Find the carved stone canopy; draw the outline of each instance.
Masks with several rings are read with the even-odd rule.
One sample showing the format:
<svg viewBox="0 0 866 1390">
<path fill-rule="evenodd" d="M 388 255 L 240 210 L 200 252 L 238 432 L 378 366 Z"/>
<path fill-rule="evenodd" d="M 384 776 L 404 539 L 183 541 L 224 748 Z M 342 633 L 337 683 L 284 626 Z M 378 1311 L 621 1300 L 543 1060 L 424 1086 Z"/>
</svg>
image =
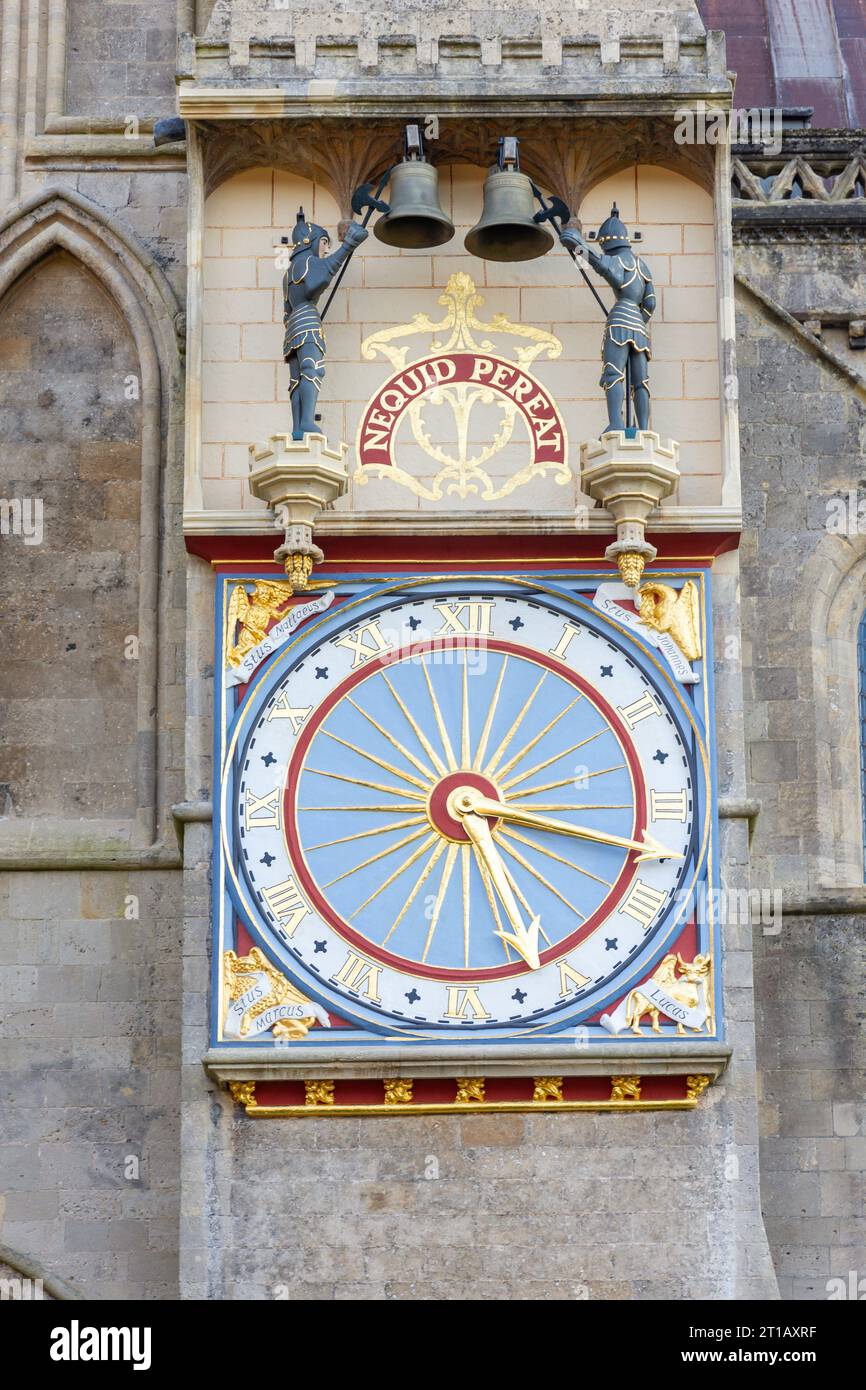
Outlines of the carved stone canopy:
<svg viewBox="0 0 866 1390">
<path fill-rule="evenodd" d="M 681 145 L 674 140 L 675 118 L 671 116 L 596 119 L 556 117 L 518 121 L 491 118 L 439 118 L 436 138 L 427 140 L 427 157 L 436 165 L 461 164 L 489 167 L 494 161 L 499 136 L 506 133 L 520 137 L 521 168 L 548 193 L 558 195 L 575 214 L 589 190 L 600 181 L 636 163 L 653 164 L 678 172 L 711 192 L 714 148 L 708 145 Z M 401 155 L 403 126 L 398 120 L 397 119 L 301 119 L 201 122 L 197 126 L 202 146 L 206 194 L 211 192 L 232 175 L 252 167 L 278 168 L 326 184 L 346 218 L 351 217 L 350 195 L 363 181 L 379 178 Z"/>
</svg>

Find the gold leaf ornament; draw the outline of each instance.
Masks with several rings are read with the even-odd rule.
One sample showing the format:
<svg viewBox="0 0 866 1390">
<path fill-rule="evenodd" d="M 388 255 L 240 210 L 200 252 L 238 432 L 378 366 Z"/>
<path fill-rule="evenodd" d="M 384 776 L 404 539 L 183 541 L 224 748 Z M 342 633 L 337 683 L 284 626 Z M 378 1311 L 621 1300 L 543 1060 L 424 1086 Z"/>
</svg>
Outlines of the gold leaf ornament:
<svg viewBox="0 0 866 1390">
<path fill-rule="evenodd" d="M 456 1078 L 456 1087 L 455 1104 L 470 1104 L 483 1102 L 485 1097 L 485 1083 L 484 1078 Z"/>
<path fill-rule="evenodd" d="M 641 1097 L 641 1077 L 633 1075 L 623 1075 L 611 1077 L 611 1100 L 619 1102 L 632 1101 L 639 1101 Z"/>
<path fill-rule="evenodd" d="M 640 620 L 656 632 L 669 634 L 688 661 L 701 659 L 702 649 L 700 630 L 700 606 L 697 588 L 692 580 L 688 580 L 679 591 L 666 584 L 653 581 L 645 583 L 638 592 Z"/>
<path fill-rule="evenodd" d="M 530 462 L 505 478 L 492 476 L 485 467 L 511 443 L 520 411 L 516 402 L 483 383 L 463 382 L 437 384 L 409 401 L 405 410 L 413 442 L 439 469 L 432 478 L 419 479 L 395 462 L 358 464 L 352 480 L 362 485 L 372 476 L 384 477 L 431 502 L 453 495 L 463 499 L 473 495 L 486 502 L 504 498 L 523 485 L 552 469 L 555 481 L 564 485 L 573 480 L 565 455 L 561 462 Z M 553 360 L 561 355 L 562 343 L 551 332 L 531 325 L 514 323 L 500 312 L 484 323 L 476 313 L 485 301 L 468 273 L 453 273 L 438 301 L 447 312 L 437 323 L 424 313 L 416 314 L 409 323 L 380 330 L 362 342 L 362 356 L 367 360 L 383 356 L 396 372 L 411 369 L 412 361 L 431 355 L 466 353 L 498 355 L 532 379 L 528 369 L 540 355 Z M 502 413 L 499 425 L 482 431 L 486 442 L 473 448 L 471 437 L 472 416 L 479 406 L 493 407 Z M 434 439 L 427 416 L 430 410 L 451 410 L 449 435 L 455 440 L 450 448 Z M 410 360 L 410 345 L 399 340 L 429 334 L 430 342 Z M 511 339 L 507 346 L 498 347 L 496 339 Z M 444 433 L 438 429 L 435 433 L 442 440 Z"/>
<path fill-rule="evenodd" d="M 384 1104 L 389 1105 L 401 1105 L 411 1103 L 413 1098 L 413 1080 L 408 1078 L 394 1078 L 384 1080 Z"/>
</svg>

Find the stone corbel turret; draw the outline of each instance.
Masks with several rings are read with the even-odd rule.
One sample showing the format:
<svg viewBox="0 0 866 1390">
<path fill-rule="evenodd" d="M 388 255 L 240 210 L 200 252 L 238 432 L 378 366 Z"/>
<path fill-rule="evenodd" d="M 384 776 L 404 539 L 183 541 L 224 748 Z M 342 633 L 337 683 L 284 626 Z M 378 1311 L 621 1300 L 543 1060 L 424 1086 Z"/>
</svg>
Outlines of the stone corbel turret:
<svg viewBox="0 0 866 1390">
<path fill-rule="evenodd" d="M 349 447 L 341 442 L 336 448 L 330 446 L 323 435 L 309 433 L 296 442 L 289 434 L 274 435 L 267 444 L 250 445 L 249 491 L 274 510 L 277 527 L 285 532 L 283 543 L 274 551 L 274 559 L 283 565 L 294 593 L 303 592 L 309 585 L 313 566 L 325 559 L 322 550 L 313 542 L 313 528 L 322 510 L 347 491 L 348 480 L 344 459 Z"/>
<path fill-rule="evenodd" d="M 658 434 L 652 430 L 606 430 L 598 440 L 586 441 L 581 446 L 581 487 L 612 514 L 617 526 L 617 539 L 606 548 L 606 558 L 617 563 L 622 583 L 633 589 L 640 583 L 645 564 L 656 557 L 657 551 L 645 538 L 646 523 L 661 501 L 674 491 L 680 476 L 678 467 L 679 445 L 673 441 L 662 443 Z"/>
</svg>

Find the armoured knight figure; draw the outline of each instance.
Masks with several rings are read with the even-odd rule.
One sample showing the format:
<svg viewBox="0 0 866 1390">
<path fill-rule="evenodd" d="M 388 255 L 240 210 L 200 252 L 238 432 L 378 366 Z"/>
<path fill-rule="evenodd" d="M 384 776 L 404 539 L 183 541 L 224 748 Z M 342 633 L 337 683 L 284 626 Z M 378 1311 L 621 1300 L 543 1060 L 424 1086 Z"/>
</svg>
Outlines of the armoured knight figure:
<svg viewBox="0 0 866 1390">
<path fill-rule="evenodd" d="M 618 209 L 614 203 L 610 216 L 600 227 L 597 238 L 602 254 L 598 254 L 576 229 L 568 228 L 561 232 L 560 239 L 566 246 L 575 248 L 586 255 L 592 268 L 611 286 L 618 298 L 607 316 L 602 352 L 603 370 L 600 382 L 606 392 L 610 430 L 621 430 L 624 425 L 624 407 L 626 396 L 626 370 L 628 366 L 637 426 L 642 430 L 649 428 L 649 362 L 651 351 L 648 323 L 657 304 L 650 271 L 645 262 L 632 251 L 628 230 L 620 219 Z"/>
<path fill-rule="evenodd" d="M 307 220 L 301 207 L 292 236 L 293 248 L 283 282 L 285 336 L 283 354 L 290 368 L 290 391 L 294 439 L 301 439 L 307 433 L 320 432 L 315 418 L 318 395 L 324 375 L 325 335 L 317 303 L 326 287 L 356 249 L 368 236 L 367 230 L 358 223 L 350 222 L 344 239 L 335 252 L 326 254 L 331 239 L 324 228 Z"/>
</svg>

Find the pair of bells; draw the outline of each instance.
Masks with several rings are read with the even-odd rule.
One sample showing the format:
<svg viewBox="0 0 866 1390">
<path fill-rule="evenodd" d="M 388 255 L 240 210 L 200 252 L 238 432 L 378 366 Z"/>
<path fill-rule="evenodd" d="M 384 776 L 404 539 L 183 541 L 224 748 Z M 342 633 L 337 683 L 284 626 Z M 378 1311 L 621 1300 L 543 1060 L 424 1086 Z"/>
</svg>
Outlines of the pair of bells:
<svg viewBox="0 0 866 1390">
<path fill-rule="evenodd" d="M 535 220 L 534 190 L 530 179 L 519 171 L 516 149 L 517 141 L 509 137 L 500 142 L 500 164 L 489 173 L 484 183 L 482 216 L 465 237 L 464 244 L 470 254 L 492 261 L 511 262 L 534 259 L 548 252 L 554 244 L 554 236 L 545 224 Z M 439 204 L 437 170 L 421 156 L 407 158 L 390 172 L 389 210 L 380 217 L 373 228 L 375 236 L 385 244 L 403 249 L 431 249 L 447 243 L 454 235 L 454 225 Z"/>
</svg>

